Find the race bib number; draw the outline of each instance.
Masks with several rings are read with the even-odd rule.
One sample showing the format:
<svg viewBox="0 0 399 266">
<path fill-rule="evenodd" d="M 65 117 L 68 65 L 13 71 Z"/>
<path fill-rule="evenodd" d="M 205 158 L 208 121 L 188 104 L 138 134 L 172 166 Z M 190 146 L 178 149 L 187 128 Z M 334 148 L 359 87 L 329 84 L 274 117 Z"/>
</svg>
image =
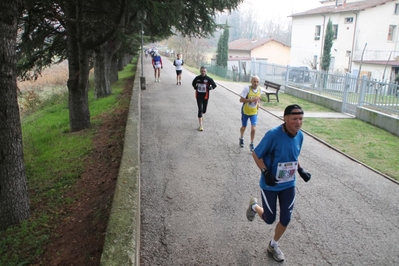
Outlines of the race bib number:
<svg viewBox="0 0 399 266">
<path fill-rule="evenodd" d="M 200 93 L 206 93 L 206 84 L 198 84 L 197 87 L 197 91 Z"/>
<path fill-rule="evenodd" d="M 294 180 L 296 169 L 297 171 L 298 162 L 296 161 L 292 162 L 290 162 L 278 163 L 277 167 L 276 176 L 277 182 L 280 183 L 288 182 Z"/>
<path fill-rule="evenodd" d="M 253 101 L 255 102 L 248 102 L 248 106 L 251 108 L 256 108 L 258 103 L 258 101 Z M 251 99 L 255 97 L 253 97 L 248 98 Z"/>
</svg>

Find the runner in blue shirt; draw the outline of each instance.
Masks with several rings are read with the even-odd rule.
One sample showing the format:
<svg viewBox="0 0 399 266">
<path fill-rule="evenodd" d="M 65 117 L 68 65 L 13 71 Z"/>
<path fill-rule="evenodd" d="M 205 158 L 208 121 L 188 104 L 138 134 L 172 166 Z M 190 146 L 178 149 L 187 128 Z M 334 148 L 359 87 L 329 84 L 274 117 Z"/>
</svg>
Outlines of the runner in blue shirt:
<svg viewBox="0 0 399 266">
<path fill-rule="evenodd" d="M 154 70 L 155 83 L 156 82 L 160 82 L 160 72 L 163 67 L 162 59 L 158 52 L 155 52 L 154 57 L 153 55 L 152 63 Z"/>
<path fill-rule="evenodd" d="M 276 261 L 284 261 L 284 255 L 278 246 L 278 242 L 290 222 L 295 200 L 296 170 L 306 183 L 310 180 L 311 174 L 307 173 L 301 166 L 298 160 L 303 142 L 303 134 L 301 129 L 304 112 L 299 105 L 294 104 L 287 106 L 284 112 L 284 123 L 268 131 L 253 152 L 253 157 L 256 164 L 261 170 L 260 183 L 262 202 L 262 208 L 258 203 L 256 198 L 251 198 L 246 214 L 249 221 L 253 221 L 257 213 L 267 224 L 273 224 L 276 218 L 277 199 L 279 203 L 280 213 L 279 221 L 276 226 L 274 235 L 268 246 L 267 250 L 271 253 Z"/>
</svg>

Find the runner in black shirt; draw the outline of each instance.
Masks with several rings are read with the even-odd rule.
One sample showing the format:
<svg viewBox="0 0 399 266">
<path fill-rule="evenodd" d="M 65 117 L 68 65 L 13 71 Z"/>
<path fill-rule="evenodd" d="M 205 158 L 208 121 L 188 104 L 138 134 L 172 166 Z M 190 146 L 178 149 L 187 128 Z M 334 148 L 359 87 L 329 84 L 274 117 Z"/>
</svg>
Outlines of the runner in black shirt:
<svg viewBox="0 0 399 266">
<path fill-rule="evenodd" d="M 203 132 L 203 116 L 206 112 L 209 98 L 209 90 L 215 89 L 217 86 L 213 79 L 207 76 L 206 74 L 207 70 L 206 67 L 201 66 L 200 70 L 201 74 L 194 78 L 194 79 L 192 83 L 193 88 L 196 90 L 196 97 L 198 109 L 198 116 L 199 126 L 198 130 Z"/>
</svg>

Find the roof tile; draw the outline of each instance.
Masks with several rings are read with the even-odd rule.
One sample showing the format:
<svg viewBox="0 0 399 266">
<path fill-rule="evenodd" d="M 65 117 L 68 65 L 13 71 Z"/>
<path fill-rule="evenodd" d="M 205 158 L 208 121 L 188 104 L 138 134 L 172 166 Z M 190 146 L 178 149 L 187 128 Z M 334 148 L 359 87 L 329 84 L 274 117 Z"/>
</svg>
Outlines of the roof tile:
<svg viewBox="0 0 399 266">
<path fill-rule="evenodd" d="M 229 50 L 233 50 L 250 51 L 269 42 L 273 41 L 281 44 L 285 46 L 287 46 L 286 44 L 282 43 L 271 38 L 261 38 L 257 39 L 240 39 L 230 42 L 228 46 L 229 46 Z"/>
<path fill-rule="evenodd" d="M 351 2 L 336 6 L 334 3 L 334 5 L 322 6 L 317 8 L 302 12 L 291 15 L 291 17 L 299 17 L 303 16 L 333 13 L 351 12 L 354 11 L 361 11 L 366 9 L 375 7 L 379 5 L 382 5 L 389 2 L 393 2 L 396 0 L 365 0 L 367 1 Z"/>
</svg>

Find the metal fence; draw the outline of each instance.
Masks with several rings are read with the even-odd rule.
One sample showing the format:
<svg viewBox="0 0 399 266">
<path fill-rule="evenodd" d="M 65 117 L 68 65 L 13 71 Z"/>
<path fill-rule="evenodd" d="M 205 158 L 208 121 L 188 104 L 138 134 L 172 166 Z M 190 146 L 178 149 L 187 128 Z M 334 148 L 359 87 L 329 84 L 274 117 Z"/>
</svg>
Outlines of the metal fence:
<svg viewBox="0 0 399 266">
<path fill-rule="evenodd" d="M 333 74 L 309 69 L 306 67 L 294 67 L 271 64 L 254 60 L 251 64 L 251 67 L 246 74 L 213 65 L 207 65 L 208 72 L 229 80 L 239 82 L 249 82 L 252 75 L 258 75 L 262 83 L 266 80 L 286 86 L 291 86 L 314 93 L 319 95 L 337 100 L 343 102 L 343 108 L 342 112 L 356 115 L 356 107 L 362 107 L 399 117 L 399 84 L 383 80 L 370 79 L 366 76 L 359 78 L 348 73 L 344 74 Z"/>
</svg>

